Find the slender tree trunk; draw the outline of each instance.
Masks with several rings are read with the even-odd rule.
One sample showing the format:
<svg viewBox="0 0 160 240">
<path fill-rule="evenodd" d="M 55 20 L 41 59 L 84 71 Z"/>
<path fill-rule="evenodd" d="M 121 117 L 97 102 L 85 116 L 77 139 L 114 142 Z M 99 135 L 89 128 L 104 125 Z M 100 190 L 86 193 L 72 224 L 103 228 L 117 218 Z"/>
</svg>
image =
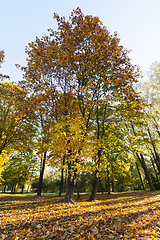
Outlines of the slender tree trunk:
<svg viewBox="0 0 160 240">
<path fill-rule="evenodd" d="M 102 123 L 99 119 L 101 114 L 99 112 L 99 108 L 97 104 L 96 112 L 96 116 L 97 130 L 97 140 L 103 139 L 105 132 L 105 126 L 106 114 L 107 106 L 105 105 L 103 116 Z M 99 179 L 99 168 L 101 159 L 101 155 L 102 149 L 101 147 L 98 151 L 98 160 L 97 162 L 98 170 L 96 170 L 96 173 L 94 186 L 92 192 L 92 193 L 89 199 L 90 201 L 95 200 L 96 195 L 98 187 Z M 102 128 L 102 133 L 100 133 L 100 124 Z M 99 100 L 97 95 L 97 102 L 99 105 Z"/>
<path fill-rule="evenodd" d="M 114 183 L 114 178 L 111 179 L 112 188 L 112 192 L 115 192 Z"/>
<path fill-rule="evenodd" d="M 145 173 L 146 178 L 148 181 L 150 188 L 151 191 L 155 190 L 150 176 L 147 166 L 145 162 L 145 160 L 142 153 L 141 155 L 140 153 L 140 157 L 138 153 L 136 153 L 137 158 L 139 161 Z M 131 125 L 132 127 L 133 132 L 136 137 L 137 134 L 136 133 L 133 125 Z"/>
<path fill-rule="evenodd" d="M 64 187 L 64 192 L 66 192 L 67 181 L 67 177 L 68 171 L 66 168 L 65 174 Z"/>
<path fill-rule="evenodd" d="M 100 178 L 96 176 L 99 175 L 99 170 L 97 170 L 96 173 L 95 180 L 93 188 L 92 193 L 89 199 L 89 201 L 95 200 L 96 195 L 98 187 L 99 179 Z"/>
<path fill-rule="evenodd" d="M 63 165 L 61 171 L 61 181 L 60 186 L 59 195 L 60 197 L 63 190 L 63 184 L 64 186 L 63 182 L 64 184 L 64 178 L 63 180 L 64 176 L 63 178 L 64 172 L 64 171 L 63 167 L 65 163 L 65 155 L 63 158 Z"/>
<path fill-rule="evenodd" d="M 42 169 L 40 170 L 40 174 L 38 187 L 37 196 L 41 196 L 42 186 L 44 172 L 45 166 L 46 156 L 46 152 L 44 152 L 44 155 L 42 161 Z"/>
<path fill-rule="evenodd" d="M 155 190 L 150 176 L 148 169 L 143 156 L 144 155 L 140 154 L 140 157 L 138 153 L 136 153 L 137 158 L 139 161 L 145 173 L 146 178 L 148 181 L 150 188 L 151 191 Z"/>
<path fill-rule="evenodd" d="M 158 185 L 158 186 L 160 190 L 160 183 L 158 175 L 156 169 L 154 165 L 154 163 L 152 159 L 151 157 L 151 159 L 152 165 L 155 173 Z"/>
<path fill-rule="evenodd" d="M 108 194 L 110 194 L 110 180 L 109 173 L 108 164 L 107 167 L 107 186 Z"/>
<path fill-rule="evenodd" d="M 154 153 L 153 152 L 152 150 L 151 152 L 152 156 L 157 167 L 157 168 L 160 175 L 160 166 L 157 160 L 157 158 L 156 158 Z"/>
<path fill-rule="evenodd" d="M 23 193 L 24 187 L 24 186 L 23 184 L 21 191 L 21 193 Z"/>
<path fill-rule="evenodd" d="M 136 164 L 136 165 L 139 176 L 143 189 L 144 191 L 145 189 L 145 188 L 141 175 L 138 165 L 137 161 Z"/>
<path fill-rule="evenodd" d="M 112 188 L 112 192 L 116 191 L 115 190 L 114 187 L 114 178 L 113 167 L 112 170 L 111 180 Z"/>
<path fill-rule="evenodd" d="M 108 186 L 106 176 L 105 177 L 105 184 L 106 192 L 108 192 Z"/>
<path fill-rule="evenodd" d="M 27 194 L 29 191 L 29 184 L 27 187 Z"/>
<path fill-rule="evenodd" d="M 156 128 L 157 133 L 160 138 L 160 133 L 158 125 L 156 118 L 152 115 L 152 117 L 154 121 L 154 125 Z"/>
<path fill-rule="evenodd" d="M 101 154 L 102 149 L 99 149 L 98 152 L 98 158 L 97 165 L 98 169 L 96 171 L 95 176 L 95 180 L 93 188 L 91 195 L 89 199 L 89 201 L 95 200 L 96 195 L 98 187 L 99 179 L 99 168 L 100 164 Z"/>
<path fill-rule="evenodd" d="M 102 185 L 101 178 L 99 178 L 99 182 L 102 194 L 103 194 L 103 186 Z"/>
<path fill-rule="evenodd" d="M 160 175 L 160 159 L 159 154 L 158 154 L 154 143 L 152 137 L 149 127 L 148 128 L 148 133 L 151 141 L 155 156 L 155 160 L 157 160 L 155 162 L 157 166 L 159 173 Z"/>
<path fill-rule="evenodd" d="M 11 193 L 15 193 L 16 188 L 17 187 L 13 186 L 13 192 Z"/>
<path fill-rule="evenodd" d="M 5 193 L 6 189 L 6 184 L 3 189 L 3 193 Z"/>
<path fill-rule="evenodd" d="M 77 182 L 77 198 L 78 200 L 82 198 L 80 198 L 79 189 L 79 177 L 78 175 Z"/>
</svg>

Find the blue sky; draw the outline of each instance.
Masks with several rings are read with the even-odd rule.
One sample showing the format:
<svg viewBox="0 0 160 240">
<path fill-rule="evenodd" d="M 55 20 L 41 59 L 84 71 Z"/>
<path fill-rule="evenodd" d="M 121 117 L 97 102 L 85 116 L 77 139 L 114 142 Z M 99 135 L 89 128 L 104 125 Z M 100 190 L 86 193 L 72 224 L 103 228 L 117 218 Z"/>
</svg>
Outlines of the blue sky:
<svg viewBox="0 0 160 240">
<path fill-rule="evenodd" d="M 0 0 L 0 50 L 4 50 L 6 55 L 5 62 L 0 70 L 2 74 L 10 75 L 12 81 L 18 81 L 22 79 L 22 74 L 20 70 L 15 68 L 15 64 L 26 65 L 26 60 L 25 47 L 30 42 L 35 40 L 36 36 L 41 37 L 48 34 L 47 30 L 48 28 L 57 29 L 57 25 L 53 17 L 54 12 L 55 12 L 62 16 L 68 17 L 73 9 L 80 7 L 82 11 L 85 15 L 90 14 L 88 15 L 98 16 L 105 26 L 109 29 L 112 34 L 116 30 L 123 46 L 129 50 L 132 49 L 130 56 L 133 64 L 138 64 L 143 73 L 148 70 L 153 61 L 160 61 L 160 0 L 13 0 Z"/>
</svg>

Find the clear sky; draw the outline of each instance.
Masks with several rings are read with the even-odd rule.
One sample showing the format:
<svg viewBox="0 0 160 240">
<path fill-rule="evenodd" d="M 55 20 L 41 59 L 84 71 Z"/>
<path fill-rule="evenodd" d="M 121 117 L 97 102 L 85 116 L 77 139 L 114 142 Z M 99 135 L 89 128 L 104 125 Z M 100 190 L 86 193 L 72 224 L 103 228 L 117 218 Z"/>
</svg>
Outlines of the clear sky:
<svg viewBox="0 0 160 240">
<path fill-rule="evenodd" d="M 26 65 L 26 60 L 25 47 L 29 42 L 34 41 L 36 36 L 41 37 L 48 34 L 47 30 L 48 28 L 57 29 L 57 25 L 53 17 L 54 12 L 55 12 L 62 16 L 68 17 L 73 9 L 80 7 L 82 11 L 85 15 L 89 15 L 98 16 L 99 18 L 112 34 L 116 30 L 123 46 L 129 50 L 132 49 L 130 56 L 133 64 L 138 64 L 143 74 L 148 70 L 152 62 L 159 61 L 160 63 L 160 0 L 0 0 L 0 50 L 4 50 L 6 55 L 5 62 L 0 70 L 2 74 L 10 75 L 12 81 L 16 81 L 21 80 L 22 74 L 20 70 L 15 67 L 15 64 Z"/>
</svg>

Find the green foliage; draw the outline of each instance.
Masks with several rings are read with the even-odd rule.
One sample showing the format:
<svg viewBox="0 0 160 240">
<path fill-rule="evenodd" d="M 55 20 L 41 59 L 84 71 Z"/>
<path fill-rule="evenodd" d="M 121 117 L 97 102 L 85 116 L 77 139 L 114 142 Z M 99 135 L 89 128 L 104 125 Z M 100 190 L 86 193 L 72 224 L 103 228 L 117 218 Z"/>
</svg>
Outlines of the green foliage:
<svg viewBox="0 0 160 240">
<path fill-rule="evenodd" d="M 1 185 L 4 186 L 8 186 L 9 189 L 14 189 L 14 191 L 19 188 L 23 189 L 26 184 L 29 183 L 34 176 L 36 172 L 37 164 L 37 160 L 36 156 L 31 155 L 26 153 L 27 154 L 22 153 L 22 154 L 15 155 L 11 155 L 11 156 L 5 167 L 4 171 L 2 173 L 2 178 Z"/>
</svg>

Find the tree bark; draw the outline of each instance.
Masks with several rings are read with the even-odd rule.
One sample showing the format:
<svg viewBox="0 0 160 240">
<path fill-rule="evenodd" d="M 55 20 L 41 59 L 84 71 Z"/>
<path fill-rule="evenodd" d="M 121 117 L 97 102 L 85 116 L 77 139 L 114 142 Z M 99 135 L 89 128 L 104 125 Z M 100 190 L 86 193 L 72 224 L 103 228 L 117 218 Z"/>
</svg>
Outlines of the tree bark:
<svg viewBox="0 0 160 240">
<path fill-rule="evenodd" d="M 77 182 L 77 198 L 78 200 L 82 198 L 80 198 L 79 189 L 79 177 L 78 175 Z"/>
<path fill-rule="evenodd" d="M 156 158 L 154 153 L 153 152 L 152 150 L 151 152 L 152 156 L 157 167 L 159 173 L 160 175 L 160 165 L 157 160 L 157 158 Z"/>
<path fill-rule="evenodd" d="M 156 169 L 154 165 L 154 163 L 152 159 L 151 157 L 151 159 L 152 165 L 155 173 L 158 185 L 158 186 L 160 190 L 160 183 Z"/>
<path fill-rule="evenodd" d="M 21 193 L 23 193 L 24 188 L 24 184 L 21 189 Z"/>
<path fill-rule="evenodd" d="M 160 175 L 160 159 L 159 154 L 158 154 L 154 143 L 152 137 L 149 127 L 148 128 L 148 132 L 152 145 L 154 152 L 155 158 L 155 162 L 157 166 L 159 173 Z"/>
<path fill-rule="evenodd" d="M 102 194 L 103 194 L 103 186 L 102 185 L 101 178 L 99 178 L 99 182 Z"/>
<path fill-rule="evenodd" d="M 66 190 L 65 201 L 66 203 L 73 202 L 72 198 L 75 186 L 75 182 L 77 181 L 72 180 L 72 182 L 70 177 L 68 177 L 67 182 Z"/>
<path fill-rule="evenodd" d="M 5 193 L 6 189 L 6 184 L 3 188 L 3 193 Z"/>
<path fill-rule="evenodd" d="M 96 195 L 98 187 L 99 179 L 99 169 L 101 157 L 101 153 L 102 149 L 99 149 L 98 151 L 98 155 L 97 166 L 98 168 L 95 173 L 95 182 L 93 188 L 92 193 L 89 199 L 89 201 L 95 200 Z"/>
<path fill-rule="evenodd" d="M 29 184 L 27 187 L 27 194 L 29 191 Z"/>
<path fill-rule="evenodd" d="M 108 164 L 107 167 L 107 186 L 108 194 L 110 194 L 110 180 L 109 173 Z"/>
<path fill-rule="evenodd" d="M 138 159 L 145 173 L 146 178 L 148 181 L 150 188 L 151 191 L 155 190 L 153 185 L 152 180 L 149 173 L 147 166 L 145 162 L 145 160 L 142 153 L 141 155 L 140 153 L 140 157 L 139 155 L 136 151 L 137 160 Z M 133 133 L 136 137 L 137 134 L 136 133 L 133 125 L 131 125 L 132 127 Z"/>
<path fill-rule="evenodd" d="M 139 176 L 143 189 L 144 191 L 145 189 L 145 188 L 141 175 L 138 165 L 137 161 L 136 164 L 136 165 Z"/>
<path fill-rule="evenodd" d="M 154 121 L 154 125 L 156 128 L 157 133 L 160 138 L 160 133 L 158 125 L 156 118 L 152 115 L 152 117 Z"/>
<path fill-rule="evenodd" d="M 97 170 L 95 176 L 95 180 L 93 188 L 92 193 L 89 199 L 89 201 L 95 200 L 96 195 L 98 187 L 99 179 L 100 178 L 96 176 L 99 174 L 99 170 Z"/>
<path fill-rule="evenodd" d="M 74 174 L 72 178 L 71 169 L 71 164 L 72 163 L 68 162 L 68 176 L 67 180 L 66 193 L 64 201 L 65 201 L 66 203 L 73 202 L 72 198 L 74 191 L 75 186 L 77 178 L 77 175 L 75 170 Z"/>
<path fill-rule="evenodd" d="M 115 190 L 114 187 L 114 178 L 113 167 L 112 169 L 112 173 L 111 180 L 112 188 L 112 192 L 116 191 Z"/>
<path fill-rule="evenodd" d="M 60 186 L 59 195 L 60 197 L 63 190 L 63 184 L 64 186 L 63 182 L 64 184 L 64 178 L 63 180 L 64 176 L 63 178 L 64 172 L 64 171 L 63 167 L 65 163 L 65 155 L 63 158 L 63 165 L 61 171 L 61 181 Z"/>
<path fill-rule="evenodd" d="M 66 192 L 67 180 L 68 170 L 66 169 L 65 173 L 64 186 L 64 192 Z"/>
<path fill-rule="evenodd" d="M 44 152 L 44 155 L 42 161 L 42 169 L 40 170 L 40 174 L 38 187 L 37 196 L 41 196 L 42 187 L 43 179 L 44 171 L 45 167 L 46 155 L 47 152 Z"/>
<path fill-rule="evenodd" d="M 151 191 L 155 190 L 150 176 L 148 169 L 143 156 L 144 155 L 140 154 L 140 157 L 138 153 L 136 153 L 137 158 L 139 161 L 145 173 L 146 178 L 148 181 L 150 188 Z"/>
</svg>

